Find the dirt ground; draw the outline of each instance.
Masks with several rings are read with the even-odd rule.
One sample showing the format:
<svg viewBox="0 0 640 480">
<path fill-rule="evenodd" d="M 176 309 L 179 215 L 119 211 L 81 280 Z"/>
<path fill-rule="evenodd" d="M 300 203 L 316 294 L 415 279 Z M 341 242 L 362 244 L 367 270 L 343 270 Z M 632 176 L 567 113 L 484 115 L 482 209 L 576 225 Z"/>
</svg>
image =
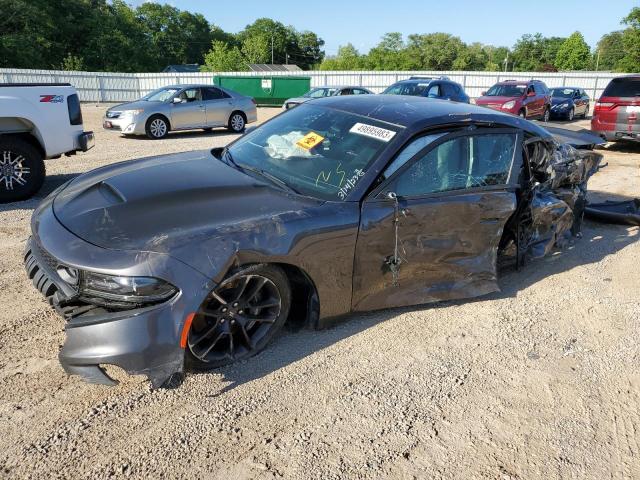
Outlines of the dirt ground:
<svg viewBox="0 0 640 480">
<path fill-rule="evenodd" d="M 48 162 L 49 179 L 38 199 L 0 207 L 0 477 L 7 478 L 273 478 L 330 479 L 353 478 L 393 478 L 606 479 L 640 478 L 640 268 L 639 228 L 586 223 L 583 236 L 573 246 L 501 278 L 502 292 L 473 300 L 352 315 L 336 327 L 323 331 L 284 332 L 265 352 L 245 362 L 207 374 L 190 374 L 180 389 L 152 391 L 144 381 L 132 378 L 113 388 L 91 385 L 64 374 L 56 359 L 64 338 L 63 323 L 28 281 L 20 261 L 33 208 L 42 197 L 71 176 L 105 164 L 137 157 L 223 145 L 234 137 L 224 132 L 175 134 L 162 141 L 122 138 L 99 127 L 104 106 L 84 105 L 85 127 L 96 131 L 97 145 L 90 153 Z M 589 183 L 595 197 L 640 196 L 640 147 L 616 146 L 604 151 L 607 164 Z M 278 112 L 262 109 L 261 120 Z"/>
</svg>

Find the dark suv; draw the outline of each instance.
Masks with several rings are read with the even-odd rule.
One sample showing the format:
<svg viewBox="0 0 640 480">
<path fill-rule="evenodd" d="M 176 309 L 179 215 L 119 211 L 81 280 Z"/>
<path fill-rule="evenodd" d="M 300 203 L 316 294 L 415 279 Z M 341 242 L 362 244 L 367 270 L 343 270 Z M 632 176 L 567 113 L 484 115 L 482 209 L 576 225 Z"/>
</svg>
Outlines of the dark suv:
<svg viewBox="0 0 640 480">
<path fill-rule="evenodd" d="M 381 94 L 418 96 L 448 100 L 464 103 L 469 103 L 470 99 L 460 84 L 452 81 L 446 77 L 430 78 L 432 77 L 411 77 L 410 79 L 397 82 L 387 88 Z"/>
<path fill-rule="evenodd" d="M 640 141 L 640 76 L 636 74 L 612 79 L 605 89 L 601 97 L 595 104 L 594 111 L 591 122 L 591 130 L 608 141 L 625 140 L 623 139 Z"/>
<path fill-rule="evenodd" d="M 549 90 L 544 82 L 537 80 L 524 81 L 508 80 L 494 85 L 480 97 L 476 100 L 476 104 L 497 110 L 514 114 L 529 119 L 537 118 L 541 119 L 545 122 L 549 120 L 551 109 L 551 95 Z"/>
</svg>

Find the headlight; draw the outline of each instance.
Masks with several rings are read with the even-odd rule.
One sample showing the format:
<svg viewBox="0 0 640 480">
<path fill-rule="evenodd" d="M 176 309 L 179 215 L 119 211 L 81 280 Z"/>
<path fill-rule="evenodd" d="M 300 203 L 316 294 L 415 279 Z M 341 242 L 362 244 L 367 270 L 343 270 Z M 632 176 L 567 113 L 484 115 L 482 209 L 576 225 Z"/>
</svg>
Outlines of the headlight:
<svg viewBox="0 0 640 480">
<path fill-rule="evenodd" d="M 126 110 L 122 111 L 122 116 L 134 116 L 139 114 L 143 112 L 145 110 L 141 109 L 135 109 L 133 110 Z"/>
<path fill-rule="evenodd" d="M 505 109 L 512 109 L 515 105 L 515 101 L 513 100 L 508 102 L 507 102 L 502 105 L 502 108 Z"/>
<path fill-rule="evenodd" d="M 174 286 L 162 280 L 152 277 L 139 277 L 117 276 L 103 274 L 91 272 L 83 271 L 80 278 L 80 293 L 82 296 L 89 297 L 95 296 L 103 299 L 136 304 L 158 302 L 169 298 L 175 294 L 177 290 Z"/>
</svg>

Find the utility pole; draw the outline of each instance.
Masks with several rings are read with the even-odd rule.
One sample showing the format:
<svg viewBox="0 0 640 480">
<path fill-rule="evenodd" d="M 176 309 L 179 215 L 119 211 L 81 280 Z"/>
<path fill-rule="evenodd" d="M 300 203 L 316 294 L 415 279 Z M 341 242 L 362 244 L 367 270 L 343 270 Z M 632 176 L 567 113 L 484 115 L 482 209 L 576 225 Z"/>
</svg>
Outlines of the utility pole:
<svg viewBox="0 0 640 480">
<path fill-rule="evenodd" d="M 271 41 L 271 63 L 273 66 L 274 62 L 274 37 L 272 34 Z"/>
<path fill-rule="evenodd" d="M 599 67 L 600 54 L 600 50 L 598 48 L 597 52 L 596 61 L 595 71 L 597 72 Z"/>
<path fill-rule="evenodd" d="M 508 64 L 509 55 L 509 51 L 507 49 L 507 54 L 505 59 L 504 62 L 504 72 L 507 72 Z"/>
</svg>

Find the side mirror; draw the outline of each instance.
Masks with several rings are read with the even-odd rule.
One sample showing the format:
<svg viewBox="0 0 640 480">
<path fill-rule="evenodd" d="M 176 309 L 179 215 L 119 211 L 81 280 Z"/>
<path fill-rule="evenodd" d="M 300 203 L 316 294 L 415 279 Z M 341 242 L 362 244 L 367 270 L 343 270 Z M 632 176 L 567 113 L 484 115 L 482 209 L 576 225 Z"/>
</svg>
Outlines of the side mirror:
<svg viewBox="0 0 640 480">
<path fill-rule="evenodd" d="M 532 97 L 535 96 L 535 92 L 531 91 L 527 92 L 526 96 L 528 97 Z"/>
<path fill-rule="evenodd" d="M 487 92 L 486 91 L 482 91 L 481 94 L 481 96 L 485 96 Z"/>
<path fill-rule="evenodd" d="M 182 99 L 179 97 L 174 97 L 172 101 L 173 104 L 178 104 L 182 103 Z"/>
</svg>

